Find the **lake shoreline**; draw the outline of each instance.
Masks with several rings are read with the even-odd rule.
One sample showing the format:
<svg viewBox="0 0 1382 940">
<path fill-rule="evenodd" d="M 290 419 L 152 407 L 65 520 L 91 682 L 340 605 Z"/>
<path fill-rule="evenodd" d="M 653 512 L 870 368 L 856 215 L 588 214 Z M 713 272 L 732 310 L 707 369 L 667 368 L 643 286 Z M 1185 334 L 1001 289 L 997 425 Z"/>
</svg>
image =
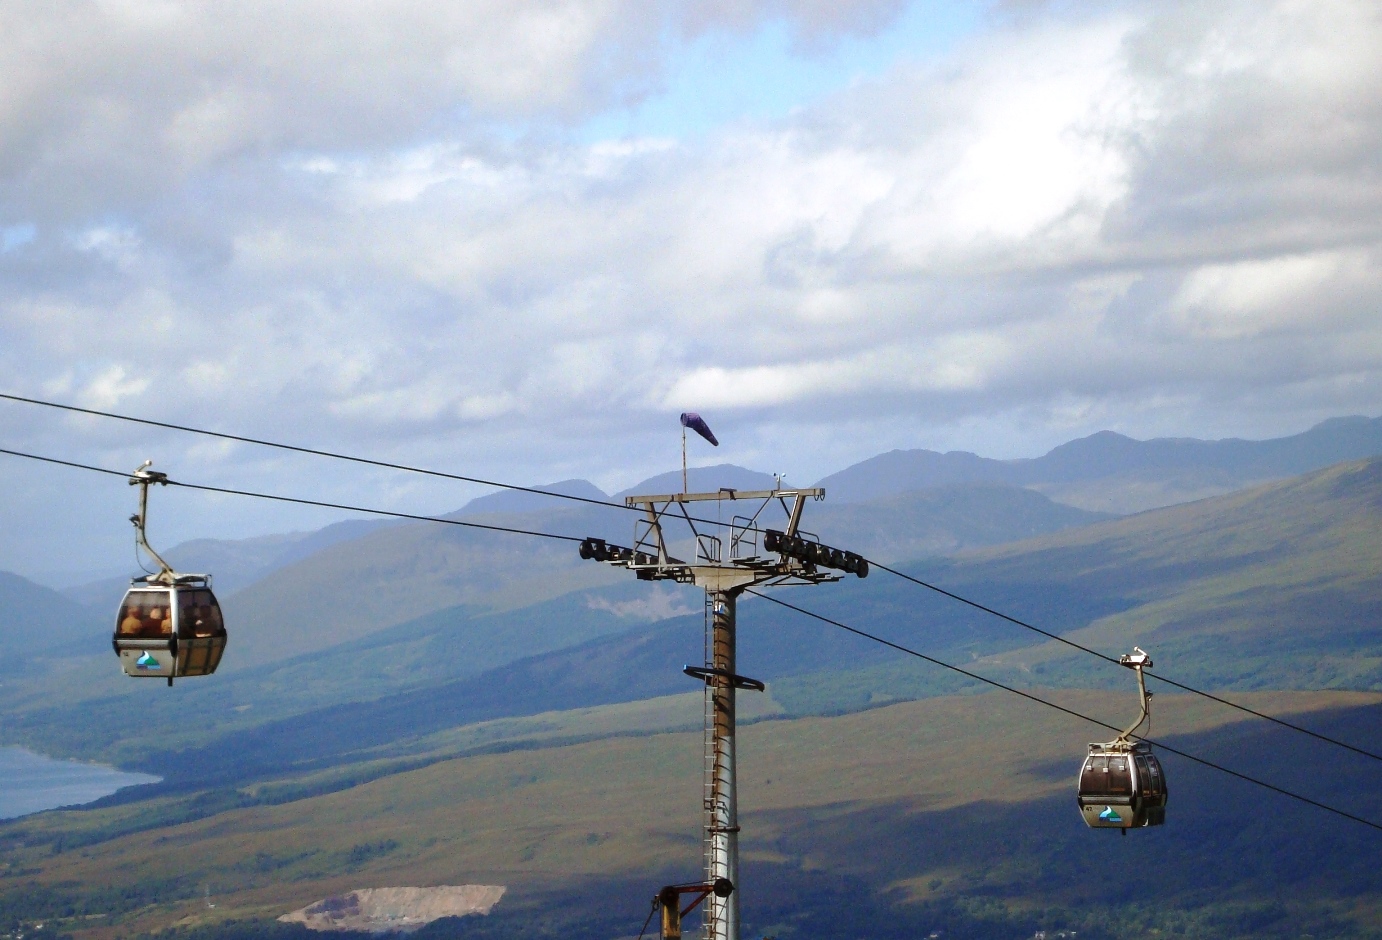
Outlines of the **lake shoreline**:
<svg viewBox="0 0 1382 940">
<path fill-rule="evenodd" d="M 40 812 L 65 807 L 79 807 L 99 800 L 127 787 L 157 783 L 163 778 L 154 775 L 120 770 L 105 764 L 50 757 L 21 746 L 0 746 L 0 821 L 7 821 Z"/>
</svg>

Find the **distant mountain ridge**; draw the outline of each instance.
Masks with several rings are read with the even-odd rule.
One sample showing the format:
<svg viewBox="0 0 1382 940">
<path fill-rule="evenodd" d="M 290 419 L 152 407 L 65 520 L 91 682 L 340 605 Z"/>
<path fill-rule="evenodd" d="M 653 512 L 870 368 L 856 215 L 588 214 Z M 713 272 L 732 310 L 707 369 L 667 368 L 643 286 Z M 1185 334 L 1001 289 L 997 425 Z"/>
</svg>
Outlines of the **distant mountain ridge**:
<svg viewBox="0 0 1382 940">
<path fill-rule="evenodd" d="M 1382 459 L 1347 464 L 1224 497 L 1087 526 L 912 567 L 923 578 L 1101 650 L 1116 652 L 1137 643 L 1152 651 L 1165 674 L 1209 689 L 1306 688 L 1382 689 L 1382 603 L 1375 591 L 1382 550 Z M 583 636 L 568 645 L 502 662 L 487 669 L 300 713 L 241 730 L 229 729 L 192 754 L 143 752 L 135 766 L 166 777 L 268 774 L 289 755 L 300 761 L 355 760 L 348 755 L 476 722 L 639 700 L 688 690 L 681 667 L 701 650 L 704 623 L 699 612 L 648 621 L 628 629 L 604 629 L 586 607 Z M 1127 690 L 1121 670 L 893 578 L 852 579 L 795 601 L 853 626 L 924 647 L 929 654 L 1014 683 L 1075 686 L 1108 683 Z M 740 610 L 738 662 L 790 711 L 819 709 L 835 683 L 856 687 L 841 704 L 865 708 L 875 693 L 883 700 L 912 696 L 924 687 L 956 692 L 953 678 L 900 661 L 894 652 L 765 602 L 747 598 Z M 425 638 L 435 627 L 415 624 L 356 647 L 403 658 L 399 640 L 411 632 Z M 475 638 L 428 639 L 433 658 L 451 643 L 474 644 Z M 479 623 L 519 622 L 526 616 L 520 611 Z M 573 610 L 570 598 L 555 605 Z M 67 714 L 58 724 L 78 724 Z"/>
<path fill-rule="evenodd" d="M 687 475 L 688 489 L 692 492 L 714 492 L 724 488 L 752 491 L 773 489 L 776 481 L 772 475 L 729 464 L 720 464 L 711 466 L 690 468 Z M 682 477 L 679 469 L 654 476 L 616 494 L 615 498 L 621 501 L 625 496 L 669 494 L 682 492 Z"/>
<path fill-rule="evenodd" d="M 1123 514 L 1232 491 L 1252 484 L 1299 475 L 1347 461 L 1382 455 L 1382 417 L 1347 416 L 1328 419 L 1299 434 L 1266 440 L 1174 438 L 1139 440 L 1107 430 L 1061 444 L 1040 457 L 1005 460 L 983 457 L 968 451 L 895 450 L 874 456 L 822 478 L 813 485 L 825 488 L 830 502 L 863 502 L 928 488 L 961 484 L 1002 484 L 1033 489 L 1080 508 Z M 586 480 L 574 479 L 532 488 L 549 492 L 620 502 L 627 495 L 681 492 L 681 472 L 674 470 L 655 476 L 610 496 Z M 776 483 L 772 475 L 729 464 L 689 468 L 689 489 L 703 493 L 726 487 L 744 490 L 770 488 Z M 1109 480 L 1148 484 L 1157 482 L 1179 484 L 1161 488 L 1155 495 L 1144 492 L 1118 505 L 1088 505 L 1089 499 L 1069 499 L 1093 482 Z M 458 514 L 538 511 L 556 502 L 528 492 L 502 491 L 473 499 Z"/>
<path fill-rule="evenodd" d="M 1267 441 L 1171 439 L 1139 441 L 1108 431 L 1064 444 L 1037 458 L 1001 461 L 962 452 L 894 451 L 874 457 L 822 479 L 829 500 L 812 508 L 806 528 L 889 563 L 941 555 L 1085 525 L 1106 516 L 1217 495 L 1347 458 L 1382 453 L 1382 418 L 1332 418 L 1299 435 Z M 454 605 L 475 605 L 477 610 L 513 609 L 574 590 L 610 584 L 610 575 L 581 562 L 567 549 L 499 535 L 476 540 L 469 531 L 433 525 L 375 520 L 347 520 L 317 531 L 234 541 L 196 540 L 176 547 L 167 554 L 183 570 L 211 572 L 227 612 L 242 626 L 225 666 L 319 650 Z M 629 513 L 525 492 L 503 491 L 476 498 L 448 517 L 460 521 L 477 517 L 561 534 L 594 535 L 629 544 L 633 528 Z M 728 464 L 689 469 L 689 488 L 699 491 L 767 489 L 775 482 L 771 475 Z M 673 469 L 609 497 L 587 480 L 567 480 L 534 488 L 619 504 L 627 494 L 678 492 L 682 473 Z M 66 596 L 106 617 L 128 582 L 118 578 L 66 590 Z M 543 576 L 530 584 L 523 573 L 540 571 Z"/>
<path fill-rule="evenodd" d="M 571 479 L 550 484 L 537 485 L 526 488 L 557 496 L 622 503 L 624 497 L 632 495 L 649 495 L 681 492 L 683 484 L 681 470 L 656 475 L 618 493 L 607 494 L 589 481 L 582 479 Z M 716 491 L 723 487 L 744 490 L 772 489 L 776 482 L 771 475 L 730 464 L 688 468 L 686 480 L 689 489 L 694 492 Z M 473 499 L 453 515 L 457 517 L 495 513 L 525 513 L 545 510 L 561 504 L 561 500 L 522 490 L 502 490 Z"/>
<path fill-rule="evenodd" d="M 826 507 L 888 499 L 912 491 L 967 484 L 1020 487 L 1040 492 L 1058 503 L 1097 513 L 1124 514 L 1226 493 L 1257 483 L 1296 475 L 1341 462 L 1382 454 L 1382 418 L 1350 417 L 1331 418 L 1298 435 L 1266 440 L 1167 438 L 1139 441 L 1108 430 L 1059 445 L 1041 457 L 999 460 L 961 451 L 895 450 L 858 462 L 815 483 L 828 491 Z M 165 553 L 181 570 L 214 572 L 218 589 L 228 594 L 331 547 L 401 523 L 376 518 L 338 522 L 320 530 L 235 540 L 192 540 Z M 532 486 L 553 496 L 507 489 L 475 497 L 448 518 L 538 513 L 574 505 L 561 495 L 620 503 L 628 495 L 680 492 L 681 472 L 674 469 L 611 495 L 583 478 Z M 766 489 L 775 485 L 772 475 L 729 464 L 689 468 L 689 489 L 703 492 L 728 487 L 741 490 Z M 110 578 L 62 591 L 77 603 L 102 609 L 115 603 L 127 582 L 124 578 Z M 974 543 L 962 539 L 944 548 L 941 538 L 921 554 L 971 547 Z M 1095 520 L 1072 518 L 1059 527 Z M 1021 535 L 1033 535 L 1050 529 L 1034 529 Z"/>
<path fill-rule="evenodd" d="M 0 571 L 0 603 L 5 629 L 0 632 L 0 674 L 32 665 L 32 658 L 40 654 L 61 657 L 98 653 L 109 649 L 109 636 L 102 631 L 104 624 L 96 614 L 54 591 L 15 574 Z"/>
<path fill-rule="evenodd" d="M 330 549 L 274 576 L 245 596 L 226 598 L 234 651 L 248 670 L 226 663 L 217 678 L 163 697 L 118 676 L 105 654 L 81 676 L 82 691 L 41 698 L 6 678 L 7 732 L 13 739 L 94 753 L 167 775 L 191 728 L 200 748 L 192 771 L 267 773 L 289 753 L 333 763 L 354 752 L 466 723 L 643 699 L 687 688 L 679 667 L 701 651 L 700 596 L 691 588 L 653 589 L 607 567 L 580 561 L 570 547 L 419 524 L 394 527 Z M 819 515 L 821 535 L 876 530 L 879 518 L 914 537 L 925 537 L 924 520 L 953 511 L 975 523 L 974 500 L 999 506 L 987 524 L 1011 526 L 1027 511 L 1048 530 L 1037 537 L 905 566 L 929 582 L 1112 654 L 1140 643 L 1171 676 L 1209 688 L 1382 688 L 1382 603 L 1376 593 L 1382 558 L 1382 458 L 1345 464 L 1227 496 L 1089 525 L 1061 525 L 1060 513 L 1084 516 L 1020 488 L 965 486 L 916 491 L 904 498 L 838 506 Z M 880 573 L 811 594 L 811 609 L 1008 681 L 1078 687 L 1126 679 L 1062 646 Z M 745 601 L 739 660 L 750 675 L 772 682 L 774 700 L 793 714 L 866 707 L 878 701 L 960 690 L 948 677 L 931 675 L 880 647 L 759 601 Z M 563 528 L 595 524 L 612 509 L 558 510 Z M 426 610 L 450 593 L 461 604 Z M 636 612 L 629 601 L 658 602 Z"/>
<path fill-rule="evenodd" d="M 877 499 L 906 491 L 959 483 L 999 483 L 1036 489 L 1059 502 L 1093 510 L 1127 513 L 1224 493 L 1256 483 L 1298 475 L 1338 463 L 1382 455 L 1382 419 L 1356 416 L 1329 419 L 1300 434 L 1269 440 L 1164 438 L 1141 441 L 1107 430 L 1057 446 L 1041 457 L 998 461 L 962 451 L 896 450 L 863 461 L 819 480 L 833 502 L 853 502 Z"/>
<path fill-rule="evenodd" d="M 476 611 L 515 610 L 577 590 L 607 586 L 621 581 L 617 571 L 580 559 L 574 544 L 426 523 L 394 526 L 337 544 L 266 576 L 247 589 L 221 597 L 227 616 L 241 625 L 234 646 L 227 650 L 223 669 L 260 664 L 353 640 L 444 608 L 465 605 Z M 847 538 L 852 548 L 892 562 L 990 545 L 1096 522 L 1105 516 L 1057 505 L 1039 493 L 1003 486 L 949 488 L 933 492 L 904 494 L 882 504 L 813 505 L 808 524 L 822 536 Z M 554 501 L 555 505 L 526 513 L 459 514 L 458 518 L 578 537 L 590 535 L 632 545 L 636 514 L 621 509 Z M 728 465 L 704 469 L 693 484 L 755 489 L 763 484 L 753 472 Z M 711 503 L 702 512 L 712 519 L 721 511 L 727 521 L 735 510 Z"/>
<path fill-rule="evenodd" d="M 561 500 L 522 490 L 502 490 L 473 499 L 454 515 L 458 517 L 494 513 L 522 513 L 546 509 L 558 504 Z M 550 484 L 533 486 L 529 488 L 556 495 L 598 500 L 608 500 L 609 496 L 589 481 L 581 479 L 571 479 Z"/>
<path fill-rule="evenodd" d="M 319 530 L 262 536 L 236 540 L 196 539 L 181 543 L 164 553 L 170 564 L 182 572 L 212 573 L 217 592 L 230 593 L 255 582 L 279 569 L 311 556 L 338 543 L 356 539 L 378 530 L 399 524 L 398 520 L 378 519 L 351 519 L 331 524 Z M 107 578 L 74 587 L 62 593 L 79 604 L 100 610 L 113 609 L 129 585 L 129 579 L 140 572 L 131 572 L 129 576 Z"/>
</svg>

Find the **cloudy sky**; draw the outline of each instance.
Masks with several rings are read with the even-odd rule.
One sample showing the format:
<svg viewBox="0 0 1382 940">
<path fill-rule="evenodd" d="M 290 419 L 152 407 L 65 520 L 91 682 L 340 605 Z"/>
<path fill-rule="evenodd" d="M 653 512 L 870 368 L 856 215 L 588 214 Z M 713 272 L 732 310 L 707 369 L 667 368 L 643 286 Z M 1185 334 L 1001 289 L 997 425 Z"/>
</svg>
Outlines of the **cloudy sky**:
<svg viewBox="0 0 1382 940">
<path fill-rule="evenodd" d="M 702 411 L 725 445 L 695 460 L 735 462 L 807 482 L 891 447 L 964 449 L 995 457 L 1027 456 L 1104 427 L 1137 436 L 1266 437 L 1296 432 L 1332 414 L 1382 414 L 1382 8 L 1373 2 L 1004 3 L 883 0 L 393 0 L 227 4 L 181 0 L 7 0 L 0 16 L 0 390 L 525 483 L 585 477 L 612 491 L 677 463 L 679 411 Z M 0 402 L 0 446 L 129 470 L 147 456 L 178 478 L 429 512 L 450 511 L 478 492 Z M 0 457 L 6 532 L 0 567 L 32 574 L 128 566 L 129 491 L 122 483 Z M 179 494 L 164 502 L 163 539 L 235 536 L 323 525 L 332 515 Z"/>
</svg>

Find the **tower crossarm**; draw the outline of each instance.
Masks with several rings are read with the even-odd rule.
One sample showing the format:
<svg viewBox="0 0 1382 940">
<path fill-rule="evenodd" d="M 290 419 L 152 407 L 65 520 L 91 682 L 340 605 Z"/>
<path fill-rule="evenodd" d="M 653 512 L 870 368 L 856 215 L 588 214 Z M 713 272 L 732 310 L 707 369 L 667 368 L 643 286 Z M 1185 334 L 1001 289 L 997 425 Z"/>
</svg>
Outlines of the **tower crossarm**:
<svg viewBox="0 0 1382 940">
<path fill-rule="evenodd" d="M 644 580 L 670 580 L 701 585 L 733 582 L 737 585 L 812 584 L 838 580 L 839 576 L 826 570 L 832 568 L 863 576 L 867 568 L 856 563 L 860 556 L 822 546 L 814 536 L 799 529 L 806 502 L 826 496 L 823 487 L 762 490 L 738 490 L 726 487 L 714 492 L 634 495 L 624 498 L 627 506 L 644 511 L 635 525 L 633 548 L 625 548 L 593 537 L 583 542 L 581 556 L 629 568 Z M 688 511 L 689 504 L 712 503 L 750 504 L 751 509 L 735 512 L 729 521 L 707 519 Z M 690 537 L 692 561 L 681 561 L 672 552 L 672 529 L 685 532 L 677 544 Z M 768 528 L 764 514 L 775 504 L 780 505 L 785 519 L 775 524 L 782 528 Z"/>
<path fill-rule="evenodd" d="M 626 506 L 633 507 L 641 505 L 736 500 L 772 500 L 799 497 L 821 500 L 825 498 L 825 490 L 821 488 L 799 488 L 758 491 L 738 490 L 726 487 L 714 492 L 652 495 L 637 495 L 624 497 Z"/>
</svg>

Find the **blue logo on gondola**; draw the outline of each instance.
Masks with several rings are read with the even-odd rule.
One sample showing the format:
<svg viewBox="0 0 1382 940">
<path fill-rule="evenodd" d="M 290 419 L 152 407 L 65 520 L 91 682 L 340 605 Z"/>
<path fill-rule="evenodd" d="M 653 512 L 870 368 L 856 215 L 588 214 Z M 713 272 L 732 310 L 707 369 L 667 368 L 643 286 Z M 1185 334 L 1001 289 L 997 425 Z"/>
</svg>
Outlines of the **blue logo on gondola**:
<svg viewBox="0 0 1382 940">
<path fill-rule="evenodd" d="M 147 651 L 136 661 L 136 667 L 142 669 L 156 669 L 160 668 L 160 662 Z"/>
<path fill-rule="evenodd" d="M 1121 816 L 1110 806 L 1106 806 L 1105 810 L 1099 814 L 1099 819 L 1106 822 L 1111 822 L 1120 823 L 1123 821 Z"/>
</svg>

